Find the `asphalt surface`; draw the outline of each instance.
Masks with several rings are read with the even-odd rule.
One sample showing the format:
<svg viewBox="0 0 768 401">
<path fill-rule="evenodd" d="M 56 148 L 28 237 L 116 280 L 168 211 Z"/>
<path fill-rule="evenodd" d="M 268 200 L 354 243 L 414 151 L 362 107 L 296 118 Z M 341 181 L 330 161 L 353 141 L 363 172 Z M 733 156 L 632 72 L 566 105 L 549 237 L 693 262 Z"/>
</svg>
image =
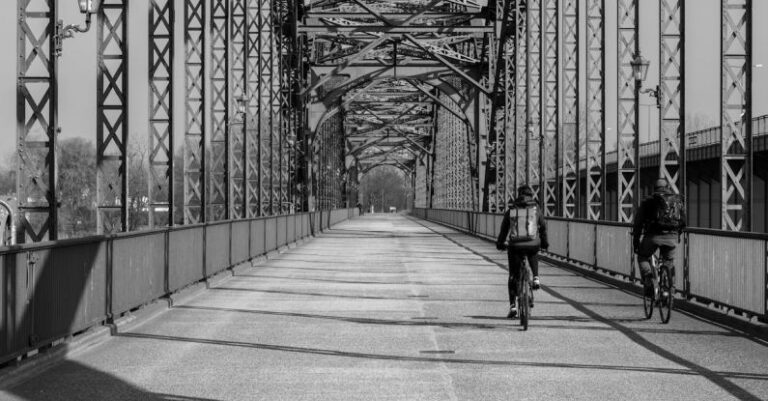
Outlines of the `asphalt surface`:
<svg viewBox="0 0 768 401">
<path fill-rule="evenodd" d="M 641 298 L 552 266 L 541 265 L 542 290 L 537 291 L 530 330 L 522 332 L 517 321 L 507 320 L 506 255 L 495 250 L 492 244 L 434 224 L 395 215 L 373 215 L 340 224 L 327 233 L 224 282 L 150 320 L 76 355 L 0 394 L 1 400 L 484 400 L 535 399 L 687 400 L 768 399 L 768 344 L 739 333 L 678 312 L 667 325 L 661 324 L 656 313 L 650 321 L 643 318 Z"/>
</svg>

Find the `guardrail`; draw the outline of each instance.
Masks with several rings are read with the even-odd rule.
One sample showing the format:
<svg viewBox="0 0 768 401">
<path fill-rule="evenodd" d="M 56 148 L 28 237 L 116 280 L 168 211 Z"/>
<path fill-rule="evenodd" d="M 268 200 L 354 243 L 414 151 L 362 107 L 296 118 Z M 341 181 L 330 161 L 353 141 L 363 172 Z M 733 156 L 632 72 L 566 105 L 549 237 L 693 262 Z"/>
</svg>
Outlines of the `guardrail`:
<svg viewBox="0 0 768 401">
<path fill-rule="evenodd" d="M 684 233 L 676 262 L 676 286 L 679 294 L 687 299 L 716 306 L 763 321 L 768 320 L 768 235 L 762 234 L 728 232 L 716 230 L 690 229 Z M 613 275 L 618 275 L 634 282 L 639 274 L 634 267 L 634 257 L 631 247 L 631 225 L 601 221 L 573 220 L 551 217 L 547 221 L 551 254 L 570 263 L 581 265 Z M 411 214 L 422 219 L 440 223 L 488 239 L 495 240 L 503 215 L 453 210 L 415 209 Z"/>
<path fill-rule="evenodd" d="M 357 215 L 357 208 L 218 222 L 154 230 L 0 248 L 0 360 L 1 364 L 97 325 L 107 323 L 124 314 L 237 265 L 311 235 Z"/>
</svg>

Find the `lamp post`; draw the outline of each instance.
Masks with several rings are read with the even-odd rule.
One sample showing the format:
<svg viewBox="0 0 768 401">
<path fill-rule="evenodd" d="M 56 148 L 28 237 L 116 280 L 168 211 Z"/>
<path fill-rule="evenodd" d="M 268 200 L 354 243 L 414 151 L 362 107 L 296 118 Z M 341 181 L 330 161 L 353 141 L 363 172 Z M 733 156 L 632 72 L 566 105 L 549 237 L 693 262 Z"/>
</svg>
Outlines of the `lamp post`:
<svg viewBox="0 0 768 401">
<path fill-rule="evenodd" d="M 661 107 L 661 95 L 660 88 L 658 85 L 653 88 L 641 89 L 642 85 L 642 82 L 646 80 L 650 64 L 650 61 L 644 58 L 638 50 L 631 63 L 638 93 L 648 94 L 656 99 L 656 105 L 659 110 Z M 639 101 L 639 96 L 637 96 L 637 101 Z"/>
<path fill-rule="evenodd" d="M 65 25 L 63 20 L 58 20 L 56 24 L 55 39 L 55 54 L 58 58 L 62 55 L 63 45 L 63 40 L 74 37 L 75 33 L 84 33 L 90 31 L 92 15 L 99 11 L 101 0 L 77 0 L 80 12 L 85 15 L 85 27 L 81 27 L 80 25 L 70 24 Z"/>
</svg>

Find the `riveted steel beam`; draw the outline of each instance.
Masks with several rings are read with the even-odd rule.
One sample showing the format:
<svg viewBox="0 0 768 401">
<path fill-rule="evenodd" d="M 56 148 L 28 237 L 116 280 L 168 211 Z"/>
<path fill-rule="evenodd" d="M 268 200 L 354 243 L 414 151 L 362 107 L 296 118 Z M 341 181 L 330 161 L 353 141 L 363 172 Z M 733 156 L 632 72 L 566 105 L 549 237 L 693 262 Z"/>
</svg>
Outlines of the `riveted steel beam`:
<svg viewBox="0 0 768 401">
<path fill-rule="evenodd" d="M 561 199 L 562 205 L 562 216 L 568 218 L 577 218 L 579 207 L 579 156 L 578 152 L 579 136 L 579 54 L 579 9 L 578 0 L 564 0 L 563 9 L 563 81 L 564 85 L 563 92 L 563 132 L 561 143 L 562 170 L 563 170 Z"/>
<path fill-rule="evenodd" d="M 205 55 L 206 41 L 205 27 L 206 21 L 206 9 L 205 0 L 185 0 L 185 75 L 186 100 L 185 111 L 184 182 L 184 224 L 196 224 L 206 221 L 206 201 L 207 197 L 206 188 L 206 102 L 207 88 L 205 75 L 206 69 L 206 59 Z"/>
<path fill-rule="evenodd" d="M 232 209 L 230 193 L 232 182 L 230 175 L 230 118 L 237 113 L 230 112 L 229 70 L 230 66 L 230 36 L 228 26 L 231 2 L 226 0 L 211 0 L 211 42 L 209 59 L 211 60 L 211 81 L 212 95 L 210 115 L 212 119 L 212 132 L 210 144 L 211 162 L 211 172 L 209 206 L 210 210 L 208 217 L 212 220 L 227 220 Z"/>
<path fill-rule="evenodd" d="M 128 117 L 128 21 L 128 0 L 104 0 L 98 14 L 97 35 L 98 57 L 99 63 L 97 76 L 97 233 L 113 233 L 129 230 L 128 205 L 127 149 L 129 136 Z"/>
<path fill-rule="evenodd" d="M 605 36 L 605 29 L 604 0 L 587 0 L 587 55 L 586 66 L 587 70 L 586 85 L 587 116 L 586 133 L 587 137 L 586 144 L 586 203 L 586 217 L 591 220 L 600 220 L 603 216 L 605 185 L 605 60 L 604 54 Z"/>
<path fill-rule="evenodd" d="M 618 47 L 618 92 L 617 96 L 618 104 L 617 130 L 618 138 L 618 172 L 617 176 L 618 200 L 618 221 L 623 222 L 631 222 L 634 218 L 634 212 L 638 205 L 640 172 L 639 159 L 638 106 L 639 84 L 635 79 L 632 64 L 634 57 L 639 51 L 638 31 L 639 27 L 639 13 L 638 0 L 619 0 L 617 9 L 618 27 L 617 35 Z"/>
<path fill-rule="evenodd" d="M 16 149 L 18 156 L 16 183 L 19 203 L 20 232 L 16 233 L 19 242 L 36 242 L 57 239 L 57 167 L 56 138 L 58 126 L 57 110 L 58 106 L 57 77 L 58 72 L 55 31 L 57 24 L 57 2 L 53 0 L 18 0 L 17 52 L 16 133 Z"/>
<path fill-rule="evenodd" d="M 558 186 L 559 178 L 558 159 L 559 151 L 558 146 L 560 118 L 560 97 L 559 56 L 560 52 L 559 7 L 559 0 L 544 0 L 542 10 L 542 23 L 543 29 L 542 42 L 542 48 L 543 104 L 542 126 L 544 131 L 544 146 L 542 187 L 544 192 L 542 198 L 545 212 L 548 217 L 558 214 L 558 201 L 559 197 Z"/>
<path fill-rule="evenodd" d="M 751 224 L 750 210 L 752 201 L 751 197 L 753 181 L 752 166 L 753 149 L 752 144 L 752 39 L 752 0 L 721 0 L 721 135 L 721 149 L 722 229 L 732 231 L 749 231 Z"/>
<path fill-rule="evenodd" d="M 148 212 L 148 223 L 150 227 L 173 225 L 174 203 L 173 166 L 174 162 L 173 153 L 174 148 L 173 127 L 174 43 L 175 37 L 174 33 L 175 11 L 173 0 L 152 0 L 150 5 L 149 22 L 149 78 L 150 82 L 149 117 L 149 166 L 148 195 L 149 199 Z"/>
</svg>

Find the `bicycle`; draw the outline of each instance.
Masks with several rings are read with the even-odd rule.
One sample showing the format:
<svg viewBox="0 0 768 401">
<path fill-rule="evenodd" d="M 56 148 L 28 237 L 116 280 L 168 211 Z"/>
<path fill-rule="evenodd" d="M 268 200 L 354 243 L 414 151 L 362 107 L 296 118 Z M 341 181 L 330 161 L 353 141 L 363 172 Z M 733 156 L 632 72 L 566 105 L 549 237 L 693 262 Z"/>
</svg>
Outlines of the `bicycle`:
<svg viewBox="0 0 768 401">
<path fill-rule="evenodd" d="M 643 290 L 643 306 L 646 319 L 652 318 L 654 306 L 658 307 L 661 321 L 665 324 L 669 322 L 674 304 L 674 294 L 675 290 L 674 283 L 674 267 L 668 266 L 666 260 L 659 264 L 659 257 L 654 253 L 651 258 L 651 268 L 653 275 L 653 290 L 650 294 Z"/>
<path fill-rule="evenodd" d="M 532 306 L 534 302 L 533 287 L 533 281 L 532 283 L 533 274 L 527 259 L 527 257 L 524 257 L 521 269 L 521 275 L 518 281 L 517 297 L 518 299 L 520 323 L 524 330 L 527 330 Z"/>
</svg>

